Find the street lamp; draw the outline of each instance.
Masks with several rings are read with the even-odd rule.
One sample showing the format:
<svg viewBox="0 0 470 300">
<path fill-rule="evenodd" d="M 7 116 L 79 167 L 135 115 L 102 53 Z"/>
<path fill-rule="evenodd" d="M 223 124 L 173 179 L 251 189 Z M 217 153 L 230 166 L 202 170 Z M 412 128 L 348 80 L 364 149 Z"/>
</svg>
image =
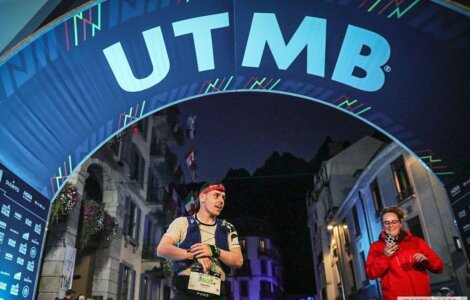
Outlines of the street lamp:
<svg viewBox="0 0 470 300">
<path fill-rule="evenodd" d="M 327 226 L 327 230 L 332 231 L 332 236 L 337 245 L 338 249 L 338 260 L 337 264 L 339 276 L 340 276 L 341 286 L 342 299 L 345 300 L 344 278 L 341 263 L 341 251 L 342 253 L 341 244 L 340 231 L 339 231 L 341 228 L 346 229 L 348 228 L 346 224 L 330 224 Z M 336 235 L 336 232 L 338 232 L 338 235 Z"/>
</svg>

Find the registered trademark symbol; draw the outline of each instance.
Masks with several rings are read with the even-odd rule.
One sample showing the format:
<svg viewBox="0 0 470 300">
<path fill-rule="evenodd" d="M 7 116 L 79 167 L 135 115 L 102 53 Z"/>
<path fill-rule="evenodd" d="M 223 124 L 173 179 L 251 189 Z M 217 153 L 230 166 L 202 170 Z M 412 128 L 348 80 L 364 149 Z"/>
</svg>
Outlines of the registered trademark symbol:
<svg viewBox="0 0 470 300">
<path fill-rule="evenodd" d="M 385 65 L 383 68 L 385 72 L 391 72 L 391 67 L 389 65 Z"/>
</svg>

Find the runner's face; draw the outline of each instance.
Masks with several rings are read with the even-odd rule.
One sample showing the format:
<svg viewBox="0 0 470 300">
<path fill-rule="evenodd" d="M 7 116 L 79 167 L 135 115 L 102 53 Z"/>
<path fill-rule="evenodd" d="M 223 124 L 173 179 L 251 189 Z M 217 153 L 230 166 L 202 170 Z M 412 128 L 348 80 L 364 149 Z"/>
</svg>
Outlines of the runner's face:
<svg viewBox="0 0 470 300">
<path fill-rule="evenodd" d="M 201 202 L 204 203 L 204 206 L 208 213 L 214 216 L 219 216 L 222 210 L 223 210 L 225 199 L 225 192 L 215 190 L 201 195 Z"/>
</svg>

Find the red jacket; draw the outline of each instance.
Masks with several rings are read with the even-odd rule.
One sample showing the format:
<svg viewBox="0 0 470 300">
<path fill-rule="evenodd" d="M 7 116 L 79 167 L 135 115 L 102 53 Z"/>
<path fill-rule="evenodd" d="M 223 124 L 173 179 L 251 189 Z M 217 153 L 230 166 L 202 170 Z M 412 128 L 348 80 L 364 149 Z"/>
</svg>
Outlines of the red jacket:
<svg viewBox="0 0 470 300">
<path fill-rule="evenodd" d="M 414 236 L 409 232 L 402 231 L 401 238 L 398 243 L 399 248 L 395 253 L 388 257 L 384 253 L 385 244 L 384 239 L 386 235 L 383 231 L 378 241 L 374 242 L 371 246 L 366 263 L 366 272 L 369 279 L 374 279 L 381 278 L 381 283 L 384 300 L 396 300 L 398 296 L 431 296 L 430 281 L 426 269 L 434 273 L 443 273 L 443 265 L 442 261 L 421 238 Z M 428 258 L 428 262 L 416 263 L 413 258 L 413 255 L 419 252 L 423 254 Z"/>
</svg>

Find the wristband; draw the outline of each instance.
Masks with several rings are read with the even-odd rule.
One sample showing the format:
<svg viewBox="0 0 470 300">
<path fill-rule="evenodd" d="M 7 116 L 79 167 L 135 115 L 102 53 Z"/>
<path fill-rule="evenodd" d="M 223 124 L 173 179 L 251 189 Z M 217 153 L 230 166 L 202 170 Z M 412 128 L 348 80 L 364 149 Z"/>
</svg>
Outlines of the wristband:
<svg viewBox="0 0 470 300">
<path fill-rule="evenodd" d="M 215 245 L 209 245 L 211 251 L 212 257 L 217 258 L 220 256 L 220 249 Z"/>
</svg>

